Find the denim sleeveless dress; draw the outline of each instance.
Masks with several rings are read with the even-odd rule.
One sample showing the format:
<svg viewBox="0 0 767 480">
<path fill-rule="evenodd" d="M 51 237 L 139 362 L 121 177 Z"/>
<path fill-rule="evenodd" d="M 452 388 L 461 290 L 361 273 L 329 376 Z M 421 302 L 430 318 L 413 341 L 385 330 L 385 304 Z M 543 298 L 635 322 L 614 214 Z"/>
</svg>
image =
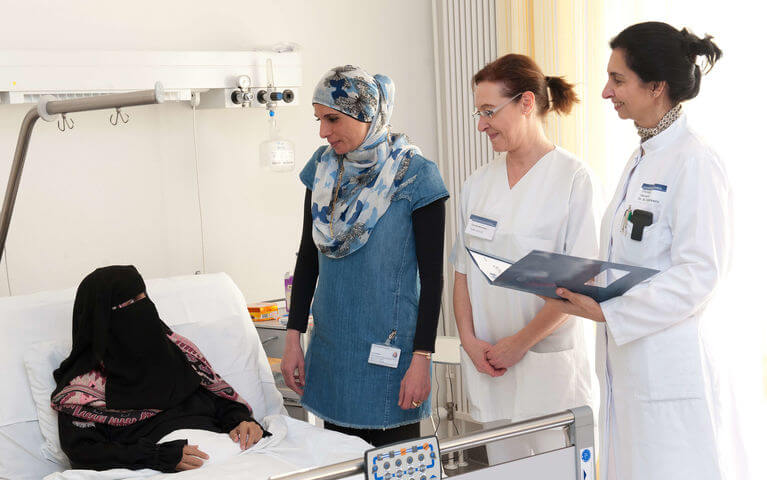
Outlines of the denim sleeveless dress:
<svg viewBox="0 0 767 480">
<path fill-rule="evenodd" d="M 419 289 L 418 272 L 411 215 L 413 211 L 448 195 L 437 166 L 419 155 L 413 155 L 406 173 L 393 195 L 391 205 L 375 226 L 366 244 L 354 253 L 337 259 L 329 258 L 319 252 L 319 276 L 312 306 L 314 324 L 305 362 L 306 383 L 301 402 L 306 409 L 321 418 L 341 426 L 368 429 L 391 428 L 416 422 L 429 415 L 431 408 L 428 399 L 417 409 L 402 410 L 398 405 L 400 384 L 411 362 L 418 307 Z M 372 343 L 384 343 L 394 329 L 397 333 L 390 344 L 401 349 L 401 356 L 397 369 L 367 363 Z M 315 172 L 323 147 L 315 153 L 299 175 L 306 188 L 313 189 Z"/>
</svg>

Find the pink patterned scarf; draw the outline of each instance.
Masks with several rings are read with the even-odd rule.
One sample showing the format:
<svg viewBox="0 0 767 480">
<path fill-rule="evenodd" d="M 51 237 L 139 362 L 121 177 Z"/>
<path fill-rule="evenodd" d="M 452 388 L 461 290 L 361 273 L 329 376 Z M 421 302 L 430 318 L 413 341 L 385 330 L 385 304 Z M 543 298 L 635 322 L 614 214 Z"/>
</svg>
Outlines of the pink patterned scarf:
<svg viewBox="0 0 767 480">
<path fill-rule="evenodd" d="M 66 413 L 80 419 L 106 424 L 112 426 L 128 426 L 152 417 L 162 411 L 157 409 L 119 410 L 106 408 L 106 386 L 107 378 L 105 372 L 99 368 L 90 371 L 75 378 L 52 399 L 51 406 L 54 410 Z M 224 380 L 212 369 L 211 365 L 193 342 L 177 333 L 171 332 L 168 337 L 185 355 L 187 360 L 196 373 L 201 377 L 201 385 L 217 396 L 243 404 L 252 412 L 251 406 Z"/>
</svg>

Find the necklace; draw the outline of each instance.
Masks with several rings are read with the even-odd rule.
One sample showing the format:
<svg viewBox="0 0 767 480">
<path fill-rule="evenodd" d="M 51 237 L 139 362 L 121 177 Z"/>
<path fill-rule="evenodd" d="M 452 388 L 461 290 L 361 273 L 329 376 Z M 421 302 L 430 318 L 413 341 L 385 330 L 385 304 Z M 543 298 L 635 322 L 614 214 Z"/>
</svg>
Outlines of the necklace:
<svg viewBox="0 0 767 480">
<path fill-rule="evenodd" d="M 334 238 L 333 228 L 334 218 L 334 211 L 340 187 L 341 180 L 344 172 L 344 161 L 345 157 L 341 157 L 340 159 L 338 172 L 336 184 L 334 190 L 333 198 L 331 203 L 330 216 L 330 235 Z"/>
</svg>

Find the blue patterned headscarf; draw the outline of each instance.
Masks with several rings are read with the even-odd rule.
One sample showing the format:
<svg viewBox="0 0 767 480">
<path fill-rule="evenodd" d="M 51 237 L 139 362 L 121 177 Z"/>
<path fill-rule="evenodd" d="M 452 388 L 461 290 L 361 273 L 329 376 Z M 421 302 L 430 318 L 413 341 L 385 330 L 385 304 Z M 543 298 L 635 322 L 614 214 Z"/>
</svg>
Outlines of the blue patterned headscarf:
<svg viewBox="0 0 767 480">
<path fill-rule="evenodd" d="M 377 222 L 387 211 L 394 193 L 401 184 L 413 155 L 421 153 L 418 147 L 410 144 L 406 135 L 389 133 L 389 121 L 393 110 L 395 89 L 392 80 L 382 74 L 372 76 L 358 67 L 349 65 L 335 68 L 326 73 L 315 88 L 312 103 L 324 105 L 371 125 L 360 147 L 340 157 L 330 146 L 326 147 L 317 164 L 312 194 L 313 239 L 321 253 L 332 258 L 340 258 L 352 253 L 364 246 Z"/>
</svg>

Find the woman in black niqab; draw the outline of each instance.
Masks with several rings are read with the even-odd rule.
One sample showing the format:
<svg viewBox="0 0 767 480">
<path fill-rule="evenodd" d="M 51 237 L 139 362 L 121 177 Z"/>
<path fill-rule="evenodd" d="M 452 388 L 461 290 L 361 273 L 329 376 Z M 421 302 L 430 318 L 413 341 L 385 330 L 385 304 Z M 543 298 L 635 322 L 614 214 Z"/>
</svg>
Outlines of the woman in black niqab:
<svg viewBox="0 0 767 480">
<path fill-rule="evenodd" d="M 75 377 L 101 366 L 109 379 L 106 383 L 106 409 L 165 409 L 177 405 L 199 387 L 200 377 L 191 367 L 184 354 L 167 336 L 171 331 L 160 318 L 155 306 L 146 296 L 144 281 L 134 266 L 112 266 L 98 269 L 84 279 L 77 290 L 73 315 L 73 345 L 71 354 L 54 373 L 57 386 L 54 396 Z"/>
<path fill-rule="evenodd" d="M 134 266 L 111 266 L 97 269 L 82 281 L 77 291 L 73 311 L 72 352 L 53 373 L 57 386 L 53 393 L 51 406 L 59 412 L 59 431 L 62 447 L 74 467 L 101 470 L 111 468 L 151 468 L 166 472 L 198 468 L 208 456 L 184 440 L 156 443 L 165 435 L 179 429 L 200 429 L 227 434 L 243 448 L 249 448 L 264 435 L 268 435 L 252 417 L 250 406 L 212 368 L 208 361 L 191 341 L 173 332 L 160 318 L 155 306 L 147 296 L 144 281 Z"/>
</svg>

